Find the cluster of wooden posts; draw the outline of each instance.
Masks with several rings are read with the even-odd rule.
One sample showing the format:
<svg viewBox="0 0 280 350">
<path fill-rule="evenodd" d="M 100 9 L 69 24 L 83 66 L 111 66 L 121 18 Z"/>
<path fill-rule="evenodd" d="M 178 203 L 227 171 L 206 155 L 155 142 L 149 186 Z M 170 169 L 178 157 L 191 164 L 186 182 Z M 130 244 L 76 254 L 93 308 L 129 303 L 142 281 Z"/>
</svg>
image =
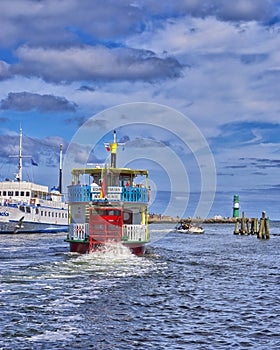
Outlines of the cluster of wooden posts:
<svg viewBox="0 0 280 350">
<path fill-rule="evenodd" d="M 250 219 L 245 217 L 245 214 L 246 213 L 242 212 L 242 217 L 237 219 L 235 225 L 234 234 L 237 235 L 255 235 L 260 239 L 268 239 L 270 238 L 269 225 L 269 220 L 266 216 L 266 212 L 262 212 L 262 216 L 259 221 L 258 218 L 252 218 Z"/>
</svg>

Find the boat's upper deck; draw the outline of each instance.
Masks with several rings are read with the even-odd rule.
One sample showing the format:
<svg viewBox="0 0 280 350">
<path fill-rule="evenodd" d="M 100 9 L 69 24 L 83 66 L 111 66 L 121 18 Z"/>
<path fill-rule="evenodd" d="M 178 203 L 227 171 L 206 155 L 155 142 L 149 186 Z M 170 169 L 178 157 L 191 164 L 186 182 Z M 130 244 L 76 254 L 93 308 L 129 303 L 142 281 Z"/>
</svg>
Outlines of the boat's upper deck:
<svg viewBox="0 0 280 350">
<path fill-rule="evenodd" d="M 148 203 L 150 190 L 148 186 L 148 170 L 137 170 L 126 168 L 96 168 L 81 168 L 72 170 L 72 185 L 68 186 L 68 201 L 70 204 L 74 202 L 104 202 L 102 201 L 119 202 Z"/>
</svg>

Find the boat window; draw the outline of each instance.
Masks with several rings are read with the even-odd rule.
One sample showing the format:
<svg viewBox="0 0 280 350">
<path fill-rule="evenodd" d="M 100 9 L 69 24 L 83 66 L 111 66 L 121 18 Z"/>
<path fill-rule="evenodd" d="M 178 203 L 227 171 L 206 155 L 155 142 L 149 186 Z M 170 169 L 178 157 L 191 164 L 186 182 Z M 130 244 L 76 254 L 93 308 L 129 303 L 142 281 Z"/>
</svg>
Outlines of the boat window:
<svg viewBox="0 0 280 350">
<path fill-rule="evenodd" d="M 39 214 L 39 210 L 40 209 L 36 208 L 36 214 Z"/>
<path fill-rule="evenodd" d="M 44 212 L 42 211 L 41 211 L 41 215 L 42 217 Z"/>
<path fill-rule="evenodd" d="M 24 196 L 24 191 L 21 191 L 20 194 L 20 196 Z"/>
<path fill-rule="evenodd" d="M 54 217 L 54 212 L 52 212 L 52 217 Z"/>
<path fill-rule="evenodd" d="M 30 196 L 30 192 L 28 190 L 26 193 L 27 198 L 28 197 Z"/>
<path fill-rule="evenodd" d="M 19 191 L 15 191 L 15 196 L 19 196 Z"/>
<path fill-rule="evenodd" d="M 0 195 L 1 197 L 2 193 L 0 190 Z"/>
<path fill-rule="evenodd" d="M 19 207 L 20 211 L 25 212 L 25 207 L 23 206 L 21 206 Z"/>
<path fill-rule="evenodd" d="M 49 218 L 51 215 L 51 213 L 49 211 L 48 214 Z"/>
<path fill-rule="evenodd" d="M 32 212 L 31 211 L 30 207 L 26 207 L 26 212 L 28 213 Z"/>
<path fill-rule="evenodd" d="M 13 191 L 8 191 L 8 196 L 13 196 L 14 192 L 13 194 Z"/>
<path fill-rule="evenodd" d="M 47 216 L 47 211 L 45 211 L 45 216 Z"/>
<path fill-rule="evenodd" d="M 121 211 L 119 210 L 110 210 L 109 213 L 110 216 L 120 216 L 121 215 Z"/>
<path fill-rule="evenodd" d="M 6 196 L 7 194 L 7 192 L 5 191 L 3 191 L 3 196 Z"/>
</svg>

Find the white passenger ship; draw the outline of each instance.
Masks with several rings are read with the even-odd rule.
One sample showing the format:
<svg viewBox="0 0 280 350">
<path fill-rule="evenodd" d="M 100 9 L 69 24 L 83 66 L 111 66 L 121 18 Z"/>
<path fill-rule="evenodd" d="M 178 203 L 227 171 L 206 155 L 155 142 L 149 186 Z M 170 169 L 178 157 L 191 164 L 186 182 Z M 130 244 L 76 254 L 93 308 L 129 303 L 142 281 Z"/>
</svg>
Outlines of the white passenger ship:
<svg viewBox="0 0 280 350">
<path fill-rule="evenodd" d="M 60 232 L 68 230 L 68 205 L 64 202 L 64 198 L 61 192 L 62 166 L 62 146 L 60 146 L 60 171 L 59 188 L 53 188 L 49 190 L 48 186 L 41 185 L 31 182 L 22 180 L 22 147 L 22 129 L 20 129 L 19 156 L 17 156 L 19 161 L 18 166 L 18 172 L 15 181 L 6 181 L 0 182 L 0 233 L 21 233 Z"/>
</svg>

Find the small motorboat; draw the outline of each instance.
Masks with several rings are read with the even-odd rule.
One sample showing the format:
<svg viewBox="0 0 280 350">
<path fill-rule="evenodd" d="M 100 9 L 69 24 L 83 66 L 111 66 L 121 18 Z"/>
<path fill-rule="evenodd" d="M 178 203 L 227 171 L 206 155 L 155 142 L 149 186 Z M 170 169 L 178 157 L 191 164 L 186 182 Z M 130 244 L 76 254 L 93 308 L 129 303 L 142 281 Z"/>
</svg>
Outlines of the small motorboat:
<svg viewBox="0 0 280 350">
<path fill-rule="evenodd" d="M 202 226 L 195 225 L 191 225 L 191 223 L 180 222 L 175 228 L 176 232 L 182 233 L 193 234 L 203 234 L 204 232 L 204 230 Z"/>
</svg>

